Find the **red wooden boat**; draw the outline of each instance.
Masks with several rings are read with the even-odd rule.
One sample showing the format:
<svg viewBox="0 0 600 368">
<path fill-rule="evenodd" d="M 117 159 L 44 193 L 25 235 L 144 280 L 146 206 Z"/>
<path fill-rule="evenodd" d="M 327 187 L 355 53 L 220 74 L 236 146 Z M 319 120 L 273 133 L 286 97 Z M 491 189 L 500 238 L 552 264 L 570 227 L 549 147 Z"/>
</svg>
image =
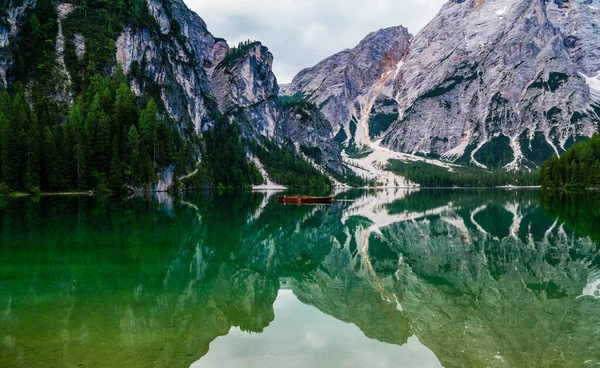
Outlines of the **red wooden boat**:
<svg viewBox="0 0 600 368">
<path fill-rule="evenodd" d="M 297 196 L 278 196 L 278 202 L 282 204 L 288 204 L 301 205 L 305 204 L 307 205 L 328 204 L 333 204 L 333 196 L 323 197 Z"/>
</svg>

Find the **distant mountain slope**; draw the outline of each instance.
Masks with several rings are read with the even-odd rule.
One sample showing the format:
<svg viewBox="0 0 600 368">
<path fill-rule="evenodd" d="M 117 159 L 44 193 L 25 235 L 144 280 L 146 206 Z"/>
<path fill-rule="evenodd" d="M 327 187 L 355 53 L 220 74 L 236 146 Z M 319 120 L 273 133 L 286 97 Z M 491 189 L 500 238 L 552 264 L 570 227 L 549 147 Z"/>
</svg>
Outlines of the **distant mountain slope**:
<svg viewBox="0 0 600 368">
<path fill-rule="evenodd" d="M 595 77 L 600 72 L 599 35 L 593 28 L 598 26 L 599 1 L 488 0 L 449 1 L 432 22 L 417 35 L 404 64 L 393 82 L 393 97 L 400 103 L 400 117 L 382 143 L 395 150 L 436 155 L 453 160 L 457 159 L 487 166 L 505 166 L 512 169 L 537 166 L 553 153 L 560 153 L 576 141 L 589 136 L 598 129 L 594 85 L 588 77 Z"/>
<path fill-rule="evenodd" d="M 413 38 L 404 27 L 392 27 L 374 32 L 366 36 L 355 48 L 345 50 L 322 61 L 313 67 L 302 70 L 293 80 L 291 84 L 282 89 L 282 94 L 291 95 L 298 93 L 306 94 L 320 108 L 325 116 L 331 123 L 336 134 L 344 127 L 345 135 L 349 135 L 353 119 L 369 113 L 370 108 L 366 97 L 373 86 L 392 70 L 396 69 L 407 53 Z"/>
<path fill-rule="evenodd" d="M 312 98 L 335 125 L 347 127 L 336 138 L 348 148 L 347 152 L 367 152 L 380 146 L 376 142 L 381 139 L 381 145 L 395 151 L 490 168 L 503 167 L 510 170 L 537 168 L 549 157 L 563 152 L 576 142 L 589 137 L 598 130 L 600 118 L 600 34 L 596 31 L 600 24 L 600 1 L 596 0 L 451 0 L 446 3 L 438 14 L 414 39 L 396 28 L 370 35 L 357 49 L 344 51 L 298 74 L 284 92 L 288 94 L 303 92 Z M 348 78 L 356 68 L 352 55 L 366 46 L 370 49 L 386 51 L 372 54 L 360 68 L 373 71 L 367 79 Z M 393 30 L 402 34 L 400 41 L 388 35 Z"/>
</svg>

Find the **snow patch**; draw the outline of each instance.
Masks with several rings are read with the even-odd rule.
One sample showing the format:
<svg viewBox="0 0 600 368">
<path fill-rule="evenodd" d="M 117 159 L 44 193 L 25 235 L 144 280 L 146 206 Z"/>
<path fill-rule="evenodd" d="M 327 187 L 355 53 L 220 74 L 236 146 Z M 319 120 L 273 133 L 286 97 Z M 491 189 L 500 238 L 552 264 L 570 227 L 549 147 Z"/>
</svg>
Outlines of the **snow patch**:
<svg viewBox="0 0 600 368">
<path fill-rule="evenodd" d="M 518 233 L 520 229 L 520 225 L 523 218 L 523 217 L 519 215 L 519 204 L 517 203 L 513 203 L 511 204 L 507 204 L 504 208 L 513 215 L 513 221 L 510 228 L 510 236 L 514 238 L 517 238 Z"/>
<path fill-rule="evenodd" d="M 580 74 L 585 80 L 590 89 L 590 94 L 593 101 L 597 103 L 600 103 L 600 73 L 593 77 L 589 77 L 581 73 Z"/>
<path fill-rule="evenodd" d="M 519 135 L 515 135 L 514 137 L 510 139 L 510 145 L 513 151 L 514 156 L 514 160 L 505 166 L 503 167 L 508 171 L 518 171 L 521 167 L 521 163 L 524 158 L 520 145 L 519 139 Z"/>
<path fill-rule="evenodd" d="M 255 186 L 253 186 L 253 190 L 260 191 L 281 191 L 289 189 L 284 186 L 278 184 L 270 180 L 268 174 L 264 168 L 264 167 L 258 158 L 254 157 L 252 160 L 265 180 L 266 184 Z"/>
<path fill-rule="evenodd" d="M 454 161 L 458 159 L 463 156 L 467 147 L 468 147 L 471 136 L 472 129 L 469 129 L 465 134 L 464 138 L 462 138 L 460 143 L 454 148 L 443 154 L 442 158 L 450 161 Z"/>
<path fill-rule="evenodd" d="M 550 236 L 552 232 L 556 227 L 558 224 L 558 219 L 556 219 L 552 226 L 545 232 L 544 238 L 546 239 Z"/>
<path fill-rule="evenodd" d="M 470 245 L 471 244 L 471 240 L 469 231 L 464 221 L 461 217 L 455 216 L 443 216 L 441 219 L 445 222 L 453 226 L 459 230 L 461 234 L 461 237 L 465 240 L 466 244 Z M 453 204 L 449 204 L 450 207 Z"/>
<path fill-rule="evenodd" d="M 397 65 L 397 68 L 393 77 L 393 79 L 394 81 L 397 77 L 400 71 L 400 70 L 404 64 L 404 61 L 400 60 Z"/>
<path fill-rule="evenodd" d="M 487 166 L 484 165 L 480 163 L 475 159 L 475 155 L 488 141 L 487 139 L 482 142 L 472 151 L 471 156 L 471 163 L 472 163 L 479 167 L 484 169 L 488 169 Z"/>
<path fill-rule="evenodd" d="M 560 158 L 560 154 L 557 148 L 554 144 L 549 137 L 547 133 L 544 136 L 546 141 L 554 150 L 558 158 L 559 156 Z"/>
<path fill-rule="evenodd" d="M 487 205 L 483 205 L 474 210 L 471 214 L 470 219 L 471 221 L 481 233 L 487 235 L 487 233 L 479 224 L 474 218 L 477 214 L 483 211 L 487 208 Z"/>
</svg>

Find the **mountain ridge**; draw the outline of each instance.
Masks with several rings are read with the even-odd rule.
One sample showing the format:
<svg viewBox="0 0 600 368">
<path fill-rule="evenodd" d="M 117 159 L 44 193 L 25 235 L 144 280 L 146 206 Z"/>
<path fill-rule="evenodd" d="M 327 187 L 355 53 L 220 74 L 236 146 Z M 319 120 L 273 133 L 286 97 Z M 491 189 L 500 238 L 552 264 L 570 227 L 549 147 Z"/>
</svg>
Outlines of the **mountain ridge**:
<svg viewBox="0 0 600 368">
<path fill-rule="evenodd" d="M 600 67 L 599 36 L 594 30 L 598 25 L 599 2 L 595 0 L 579 1 L 469 0 L 453 1 L 446 3 L 434 19 L 412 39 L 397 68 L 387 67 L 387 73 L 395 73 L 373 81 L 356 100 L 359 106 L 342 105 L 341 124 L 347 126 L 339 139 L 348 152 L 357 151 L 366 153 L 381 146 L 397 152 L 486 168 L 503 168 L 510 171 L 538 169 L 549 156 L 560 154 L 576 142 L 591 136 L 600 126 L 600 109 L 598 105 Z M 338 96 L 336 90 L 314 95 L 315 88 L 304 81 L 333 79 L 334 73 L 320 75 L 322 65 L 335 58 L 337 54 L 299 73 L 284 93 L 305 93 L 314 103 Z M 322 111 L 328 116 L 327 107 Z"/>
</svg>

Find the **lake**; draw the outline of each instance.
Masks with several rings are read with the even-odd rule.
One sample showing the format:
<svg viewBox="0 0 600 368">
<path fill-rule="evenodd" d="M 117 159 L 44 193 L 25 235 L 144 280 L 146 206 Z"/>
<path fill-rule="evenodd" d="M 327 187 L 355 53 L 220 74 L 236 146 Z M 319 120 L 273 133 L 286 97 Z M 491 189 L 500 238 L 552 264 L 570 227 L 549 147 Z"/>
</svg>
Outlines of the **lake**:
<svg viewBox="0 0 600 368">
<path fill-rule="evenodd" d="M 259 193 L 210 195 L 202 192 L 177 198 L 166 195 L 117 201 L 85 197 L 48 197 L 0 202 L 0 367 L 521 367 L 579 367 L 600 365 L 600 208 L 597 201 L 584 198 L 544 196 L 538 190 L 419 190 L 388 189 L 379 191 L 354 190 L 337 194 L 334 206 L 286 206 L 277 204 L 276 194 Z"/>
</svg>

